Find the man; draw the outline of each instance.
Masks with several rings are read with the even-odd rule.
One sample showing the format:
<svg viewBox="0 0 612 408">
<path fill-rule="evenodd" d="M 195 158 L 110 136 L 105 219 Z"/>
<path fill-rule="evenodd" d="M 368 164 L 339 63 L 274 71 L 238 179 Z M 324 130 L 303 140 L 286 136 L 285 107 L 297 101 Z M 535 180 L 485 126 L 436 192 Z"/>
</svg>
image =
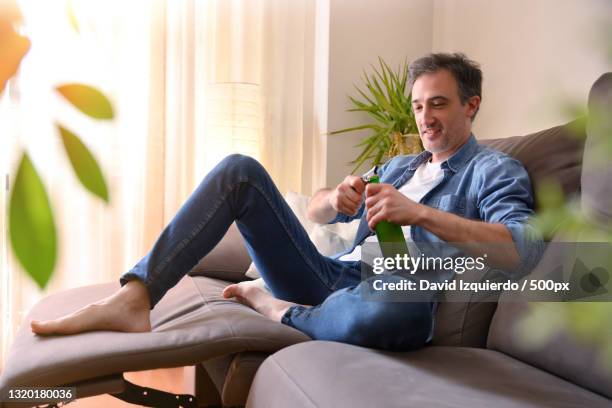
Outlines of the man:
<svg viewBox="0 0 612 408">
<path fill-rule="evenodd" d="M 411 63 L 412 103 L 420 135 L 426 151 L 417 156 L 396 157 L 381 167 L 381 184 L 365 184 L 359 177 L 349 176 L 335 188 L 319 190 L 308 205 L 309 218 L 321 223 L 363 219 L 353 249 L 336 259 L 320 255 L 263 168 L 253 159 L 237 155 L 226 158 L 206 177 L 163 232 L 149 254 L 121 278 L 122 288 L 109 298 L 60 319 L 43 322 L 32 322 L 32 331 L 41 334 L 66 334 L 91 330 L 150 331 L 149 310 L 207 253 L 216 245 L 232 222 L 236 221 L 253 259 L 272 295 L 250 284 L 230 284 L 222 294 L 227 298 L 235 298 L 270 318 L 298 329 L 315 339 L 330 340 L 390 350 L 417 349 L 431 340 L 436 302 L 433 298 L 415 302 L 366 301 L 359 290 L 369 282 L 361 282 L 360 246 L 379 222 L 385 220 L 405 226 L 411 241 L 443 243 L 456 254 L 488 252 L 488 265 L 519 273 L 529 271 L 541 254 L 541 244 L 527 222 L 533 203 L 528 175 L 518 162 L 500 153 L 478 146 L 470 128 L 481 102 L 481 72 L 478 66 L 461 54 L 432 54 Z M 495 250 L 503 243 L 508 251 Z"/>
</svg>

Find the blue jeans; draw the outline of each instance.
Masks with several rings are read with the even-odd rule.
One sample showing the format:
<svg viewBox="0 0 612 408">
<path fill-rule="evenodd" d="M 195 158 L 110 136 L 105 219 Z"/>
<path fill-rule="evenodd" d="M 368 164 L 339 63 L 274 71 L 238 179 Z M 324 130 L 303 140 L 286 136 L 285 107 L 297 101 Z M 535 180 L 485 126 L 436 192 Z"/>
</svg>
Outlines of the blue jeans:
<svg viewBox="0 0 612 408">
<path fill-rule="evenodd" d="M 219 242 L 234 220 L 243 237 L 248 251 L 266 284 L 276 298 L 314 307 L 291 306 L 282 318 L 282 322 L 305 333 L 314 339 L 335 341 L 388 350 L 407 350 L 419 348 L 431 339 L 433 329 L 432 306 L 430 302 L 401 302 L 365 301 L 360 294 L 361 277 L 360 262 L 346 262 L 324 256 L 319 253 L 265 170 L 255 159 L 241 155 L 231 155 L 222 160 L 202 181 L 161 234 L 150 252 L 120 279 L 122 285 L 133 279 L 140 279 L 147 287 L 152 307 Z"/>
</svg>

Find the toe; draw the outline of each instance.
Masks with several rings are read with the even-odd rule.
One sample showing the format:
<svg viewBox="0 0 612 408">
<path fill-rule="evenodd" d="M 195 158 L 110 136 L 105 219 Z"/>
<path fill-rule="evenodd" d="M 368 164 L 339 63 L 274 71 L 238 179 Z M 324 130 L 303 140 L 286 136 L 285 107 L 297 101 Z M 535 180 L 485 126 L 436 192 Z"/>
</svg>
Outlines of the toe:
<svg viewBox="0 0 612 408">
<path fill-rule="evenodd" d="M 46 334 L 50 332 L 50 326 L 48 322 L 33 320 L 31 323 L 31 328 L 34 333 L 39 334 Z"/>
<path fill-rule="evenodd" d="M 222 294 L 224 298 L 228 298 L 235 297 L 238 286 L 237 284 L 231 284 L 224 289 Z"/>
<path fill-rule="evenodd" d="M 37 320 L 32 320 L 30 324 L 31 328 L 32 331 L 36 333 L 40 327 L 40 322 L 36 321 Z"/>
</svg>

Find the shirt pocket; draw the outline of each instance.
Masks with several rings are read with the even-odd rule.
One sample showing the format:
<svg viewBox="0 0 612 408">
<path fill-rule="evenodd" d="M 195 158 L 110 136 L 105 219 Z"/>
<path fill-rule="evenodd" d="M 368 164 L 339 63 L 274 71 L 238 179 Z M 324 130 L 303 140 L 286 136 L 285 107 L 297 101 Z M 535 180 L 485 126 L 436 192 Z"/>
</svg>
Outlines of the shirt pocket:
<svg viewBox="0 0 612 408">
<path fill-rule="evenodd" d="M 438 209 L 443 211 L 448 212 L 462 216 L 464 216 L 466 212 L 466 200 L 465 196 L 461 196 L 452 194 L 448 194 L 440 197 L 439 198 L 434 206 Z"/>
</svg>

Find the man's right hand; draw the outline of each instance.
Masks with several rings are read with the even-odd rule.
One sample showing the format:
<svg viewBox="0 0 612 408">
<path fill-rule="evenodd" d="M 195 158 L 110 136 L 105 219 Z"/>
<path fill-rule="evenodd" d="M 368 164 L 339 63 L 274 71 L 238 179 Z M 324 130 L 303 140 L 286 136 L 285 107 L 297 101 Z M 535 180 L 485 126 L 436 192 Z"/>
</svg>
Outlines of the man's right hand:
<svg viewBox="0 0 612 408">
<path fill-rule="evenodd" d="M 356 214 L 364 200 L 365 183 L 359 176 L 349 175 L 333 190 L 329 196 L 329 201 L 332 207 L 338 212 L 351 216 Z"/>
<path fill-rule="evenodd" d="M 351 216 L 356 214 L 364 200 L 365 184 L 360 177 L 351 175 L 346 177 L 335 189 L 325 188 L 320 190 L 315 193 L 309 202 L 308 206 L 307 215 L 310 220 L 320 224 L 324 224 L 333 220 L 339 212 Z"/>
</svg>

